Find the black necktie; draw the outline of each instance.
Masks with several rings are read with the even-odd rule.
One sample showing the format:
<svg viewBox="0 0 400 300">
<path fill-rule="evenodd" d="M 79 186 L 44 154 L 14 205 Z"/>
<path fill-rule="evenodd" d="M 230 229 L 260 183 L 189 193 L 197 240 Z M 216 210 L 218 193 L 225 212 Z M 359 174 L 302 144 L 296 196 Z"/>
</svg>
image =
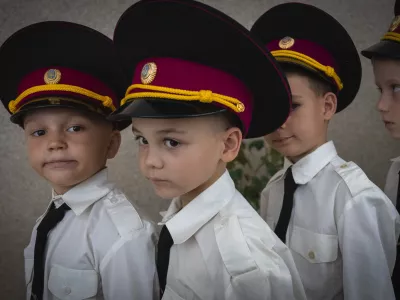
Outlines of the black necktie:
<svg viewBox="0 0 400 300">
<path fill-rule="evenodd" d="M 161 231 L 158 243 L 157 262 L 157 269 L 159 281 L 161 298 L 162 298 L 165 288 L 169 262 L 170 250 L 173 244 L 173 240 L 169 231 L 167 227 L 164 225 Z"/>
<path fill-rule="evenodd" d="M 286 234 L 292 211 L 294 194 L 297 187 L 297 185 L 294 181 L 291 167 L 286 171 L 286 176 L 284 182 L 284 196 L 282 208 L 275 230 L 275 232 L 280 239 L 285 243 L 286 241 Z"/>
<path fill-rule="evenodd" d="M 50 209 L 37 228 L 37 233 L 34 252 L 34 275 L 33 279 L 31 296 L 31 300 L 40 300 L 43 298 L 44 280 L 45 258 L 45 254 L 46 244 L 49 232 L 62 220 L 64 216 L 66 211 L 70 209 L 65 202 L 63 205 L 62 205 L 56 210 L 53 202 Z"/>
</svg>

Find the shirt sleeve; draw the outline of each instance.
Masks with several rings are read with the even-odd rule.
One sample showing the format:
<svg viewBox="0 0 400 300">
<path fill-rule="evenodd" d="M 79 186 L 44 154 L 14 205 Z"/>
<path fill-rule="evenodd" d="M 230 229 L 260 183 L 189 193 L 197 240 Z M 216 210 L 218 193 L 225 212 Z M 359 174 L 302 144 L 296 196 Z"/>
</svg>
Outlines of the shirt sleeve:
<svg viewBox="0 0 400 300">
<path fill-rule="evenodd" d="M 104 258 L 100 269 L 103 292 L 105 299 L 110 300 L 147 299 L 159 299 L 158 283 L 155 262 L 155 236 L 153 227 L 148 224 L 143 228 L 134 232 L 131 239 L 121 238 L 115 243 L 110 251 Z"/>
<path fill-rule="evenodd" d="M 396 256 L 396 246 L 399 233 L 399 217 L 392 203 L 379 191 L 367 190 L 348 201 L 338 222 L 338 229 L 339 241 L 343 259 L 343 277 L 344 299 L 358 300 L 367 299 L 374 299 L 378 300 L 383 299 L 395 299 L 391 281 L 391 275 L 394 267 Z"/>
</svg>

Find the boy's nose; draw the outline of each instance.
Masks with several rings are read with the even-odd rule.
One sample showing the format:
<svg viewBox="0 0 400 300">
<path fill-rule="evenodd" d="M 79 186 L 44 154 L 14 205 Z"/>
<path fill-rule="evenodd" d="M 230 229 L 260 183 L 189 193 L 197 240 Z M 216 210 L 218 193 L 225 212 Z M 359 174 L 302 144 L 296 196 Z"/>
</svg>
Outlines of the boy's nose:
<svg viewBox="0 0 400 300">
<path fill-rule="evenodd" d="M 155 150 L 153 149 L 149 149 L 144 159 L 144 162 L 147 168 L 155 168 L 159 169 L 163 167 L 163 163 L 159 153 Z"/>
<path fill-rule="evenodd" d="M 379 99 L 376 106 L 377 110 L 381 112 L 388 112 L 389 110 L 390 105 L 390 101 L 389 97 L 382 93 L 382 94 Z"/>
<path fill-rule="evenodd" d="M 63 136 L 59 134 L 51 134 L 50 137 L 48 144 L 48 149 L 51 150 L 61 150 L 67 148 L 67 145 L 65 141 Z"/>
</svg>

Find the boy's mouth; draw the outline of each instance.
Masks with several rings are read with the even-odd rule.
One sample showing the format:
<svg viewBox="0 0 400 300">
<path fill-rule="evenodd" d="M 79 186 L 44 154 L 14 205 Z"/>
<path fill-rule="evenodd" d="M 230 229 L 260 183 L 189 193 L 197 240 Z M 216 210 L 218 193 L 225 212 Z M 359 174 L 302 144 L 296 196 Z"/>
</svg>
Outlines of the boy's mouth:
<svg viewBox="0 0 400 300">
<path fill-rule="evenodd" d="M 395 123 L 390 121 L 383 120 L 384 123 L 386 127 L 391 127 L 395 125 Z"/>
<path fill-rule="evenodd" d="M 293 136 L 290 136 L 286 137 L 280 137 L 276 139 L 273 139 L 273 142 L 276 143 L 283 143 L 288 141 L 293 138 Z"/>
<path fill-rule="evenodd" d="M 75 160 L 49 160 L 51 161 L 46 161 L 43 165 L 44 167 L 55 168 L 67 168 L 73 166 L 77 163 Z"/>
</svg>

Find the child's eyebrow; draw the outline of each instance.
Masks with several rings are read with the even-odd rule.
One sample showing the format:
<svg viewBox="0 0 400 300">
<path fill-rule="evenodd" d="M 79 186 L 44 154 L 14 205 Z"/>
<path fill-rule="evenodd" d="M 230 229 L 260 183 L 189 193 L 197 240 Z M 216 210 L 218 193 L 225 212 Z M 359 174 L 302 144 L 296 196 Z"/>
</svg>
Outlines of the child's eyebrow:
<svg viewBox="0 0 400 300">
<path fill-rule="evenodd" d="M 187 131 L 175 128 L 167 128 L 165 129 L 159 130 L 158 129 L 157 134 L 166 134 L 173 133 L 182 134 L 186 134 L 187 132 Z"/>
<path fill-rule="evenodd" d="M 292 97 L 293 101 L 294 100 L 302 99 L 302 96 L 301 95 L 297 95 L 293 94 Z"/>
<path fill-rule="evenodd" d="M 132 125 L 132 132 L 135 133 L 141 133 L 141 132 Z"/>
</svg>

